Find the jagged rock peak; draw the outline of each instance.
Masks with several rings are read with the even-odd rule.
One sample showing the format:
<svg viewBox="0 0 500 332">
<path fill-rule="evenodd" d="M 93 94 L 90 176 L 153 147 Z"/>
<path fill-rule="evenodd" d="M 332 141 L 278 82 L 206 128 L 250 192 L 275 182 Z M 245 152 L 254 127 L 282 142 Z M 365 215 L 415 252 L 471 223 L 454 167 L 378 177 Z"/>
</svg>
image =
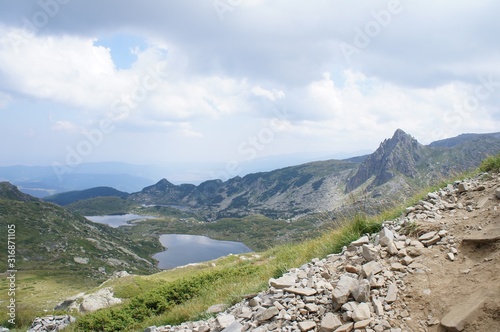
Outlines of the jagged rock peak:
<svg viewBox="0 0 500 332">
<path fill-rule="evenodd" d="M 401 129 L 397 129 L 394 133 L 392 137 L 392 138 L 384 140 L 380 145 L 380 147 L 391 148 L 393 148 L 400 143 L 405 142 L 403 143 L 418 144 L 418 141 L 408 134 Z"/>
<path fill-rule="evenodd" d="M 357 171 L 349 180 L 346 187 L 346 191 L 352 191 L 371 178 L 375 177 L 370 186 L 378 186 L 383 184 L 390 180 L 398 173 L 400 173 L 412 178 L 416 175 L 417 171 L 416 164 L 421 158 L 421 151 L 424 147 L 419 142 L 410 135 L 406 133 L 401 129 L 397 129 L 391 139 L 384 140 L 376 151 L 372 154 L 362 163 Z"/>
<path fill-rule="evenodd" d="M 405 132 L 401 129 L 398 128 L 393 135 L 392 139 L 399 139 L 404 138 L 411 137 L 410 135 Z"/>
</svg>

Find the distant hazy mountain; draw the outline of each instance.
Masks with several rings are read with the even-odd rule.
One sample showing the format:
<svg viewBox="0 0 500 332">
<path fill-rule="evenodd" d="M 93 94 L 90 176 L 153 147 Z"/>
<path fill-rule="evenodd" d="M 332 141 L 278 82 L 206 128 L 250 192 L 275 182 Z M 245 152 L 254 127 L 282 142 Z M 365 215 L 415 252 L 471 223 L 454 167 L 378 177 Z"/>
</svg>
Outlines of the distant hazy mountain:
<svg viewBox="0 0 500 332">
<path fill-rule="evenodd" d="M 106 186 L 115 188 L 122 191 L 129 192 L 137 191 L 146 186 L 165 174 L 161 171 L 148 166 L 140 166 L 121 163 L 90 163 L 86 164 L 81 164 L 70 172 L 58 174 L 51 166 L 4 166 L 0 167 L 0 181 L 7 181 L 19 187 L 21 191 L 37 197 L 46 197 L 57 193 L 70 191 L 87 189 L 93 187 Z"/>
</svg>

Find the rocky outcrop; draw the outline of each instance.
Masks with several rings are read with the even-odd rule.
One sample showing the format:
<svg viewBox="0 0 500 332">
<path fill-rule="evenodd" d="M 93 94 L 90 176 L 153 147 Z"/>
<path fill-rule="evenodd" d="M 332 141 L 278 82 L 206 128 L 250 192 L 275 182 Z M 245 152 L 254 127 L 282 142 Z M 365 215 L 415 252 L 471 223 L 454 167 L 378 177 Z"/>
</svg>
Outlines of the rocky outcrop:
<svg viewBox="0 0 500 332">
<path fill-rule="evenodd" d="M 56 306 L 53 310 L 66 310 L 80 312 L 91 312 L 118 304 L 122 303 L 122 299 L 114 297 L 114 293 L 112 287 L 106 287 L 99 290 L 95 292 L 90 294 L 86 294 L 82 293 L 75 296 L 67 299 Z"/>
<path fill-rule="evenodd" d="M 91 312 L 118 304 L 122 303 L 122 300 L 114 297 L 114 294 L 112 288 L 108 287 L 100 290 L 92 294 L 86 295 L 84 296 L 79 308 L 81 312 Z"/>
<path fill-rule="evenodd" d="M 47 316 L 39 318 L 36 318 L 33 322 L 31 326 L 28 330 L 28 332 L 44 332 L 59 331 L 65 328 L 71 323 L 75 322 L 77 320 L 73 317 L 68 315 L 63 315 L 59 316 Z"/>
</svg>

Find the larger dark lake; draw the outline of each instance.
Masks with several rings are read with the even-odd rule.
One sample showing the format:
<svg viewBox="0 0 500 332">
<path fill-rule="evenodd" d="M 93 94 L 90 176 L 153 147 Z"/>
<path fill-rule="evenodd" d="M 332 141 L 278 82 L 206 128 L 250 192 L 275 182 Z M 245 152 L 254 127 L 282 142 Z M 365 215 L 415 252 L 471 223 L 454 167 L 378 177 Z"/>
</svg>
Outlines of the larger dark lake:
<svg viewBox="0 0 500 332">
<path fill-rule="evenodd" d="M 238 254 L 251 252 L 252 250 L 242 243 L 229 241 L 219 241 L 203 236 L 175 234 L 166 234 L 159 237 L 160 241 L 167 250 L 156 254 L 152 257 L 159 261 L 158 267 L 161 269 L 170 269 L 192 263 L 197 263 L 214 259 L 231 254 Z"/>
<path fill-rule="evenodd" d="M 238 254 L 252 252 L 252 250 L 240 242 L 214 240 L 205 236 L 177 234 L 165 234 L 160 236 L 160 241 L 167 250 L 157 253 L 152 257 L 159 261 L 158 266 L 161 269 L 169 269 L 193 263 L 197 263 L 211 260 L 231 254 Z M 132 214 L 120 215 L 88 216 L 85 217 L 93 222 L 106 224 L 112 227 L 117 227 L 126 225 L 131 226 L 133 221 L 137 222 L 141 220 L 156 218 L 151 216 Z"/>
</svg>

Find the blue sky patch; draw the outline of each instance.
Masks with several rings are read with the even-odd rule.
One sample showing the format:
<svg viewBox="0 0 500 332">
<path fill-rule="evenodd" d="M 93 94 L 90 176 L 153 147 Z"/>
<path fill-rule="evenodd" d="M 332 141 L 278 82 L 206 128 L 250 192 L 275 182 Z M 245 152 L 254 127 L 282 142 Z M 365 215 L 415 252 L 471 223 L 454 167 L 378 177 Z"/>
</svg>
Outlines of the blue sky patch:
<svg viewBox="0 0 500 332">
<path fill-rule="evenodd" d="M 144 51 L 147 47 L 147 42 L 143 38 L 132 35 L 124 34 L 117 34 L 100 38 L 93 44 L 96 46 L 102 46 L 110 49 L 112 59 L 117 69 L 129 69 L 137 59 L 137 56 L 134 50 Z"/>
</svg>

